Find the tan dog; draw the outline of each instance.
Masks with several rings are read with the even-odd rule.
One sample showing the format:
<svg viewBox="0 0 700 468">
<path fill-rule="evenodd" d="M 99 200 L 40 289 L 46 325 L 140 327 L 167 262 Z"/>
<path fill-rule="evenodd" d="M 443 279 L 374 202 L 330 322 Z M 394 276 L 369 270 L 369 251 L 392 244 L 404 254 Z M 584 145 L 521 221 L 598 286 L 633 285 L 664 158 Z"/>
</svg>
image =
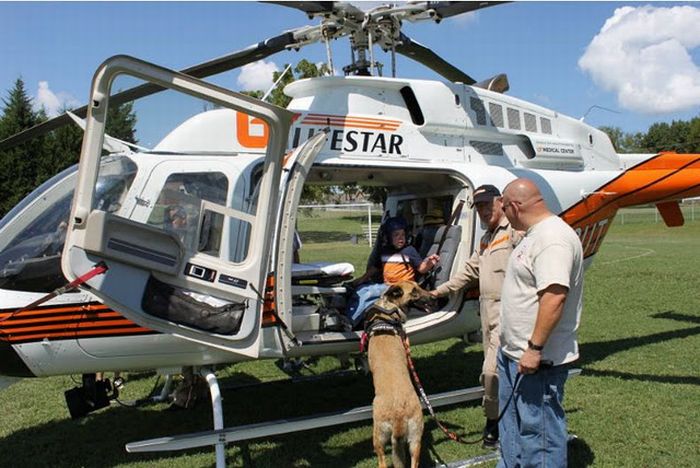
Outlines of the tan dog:
<svg viewBox="0 0 700 468">
<path fill-rule="evenodd" d="M 407 365 L 407 359 L 402 339 L 402 324 L 405 320 L 405 310 L 410 303 L 431 301 L 429 293 L 418 286 L 415 282 L 405 281 L 390 287 L 366 313 L 369 334 L 368 357 L 370 369 L 372 373 L 375 395 L 373 402 L 373 443 L 380 468 L 386 467 L 384 447 L 391 440 L 393 467 L 406 467 L 407 447 L 410 454 L 412 468 L 418 467 L 424 423 L 421 404 L 412 384 Z M 387 324 L 392 322 L 397 326 L 395 334 Z"/>
</svg>

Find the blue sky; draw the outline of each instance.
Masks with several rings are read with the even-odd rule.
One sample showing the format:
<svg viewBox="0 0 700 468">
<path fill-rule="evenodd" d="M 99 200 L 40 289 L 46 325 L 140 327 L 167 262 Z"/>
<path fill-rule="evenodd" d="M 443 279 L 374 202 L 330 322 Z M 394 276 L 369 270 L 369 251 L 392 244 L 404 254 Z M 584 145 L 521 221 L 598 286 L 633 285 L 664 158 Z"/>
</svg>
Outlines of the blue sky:
<svg viewBox="0 0 700 468">
<path fill-rule="evenodd" d="M 644 131 L 654 122 L 688 119 L 700 115 L 700 6 L 692 3 L 659 2 L 518 2 L 480 10 L 476 13 L 449 19 L 439 24 L 428 22 L 404 24 L 404 33 L 441 54 L 446 59 L 478 80 L 503 72 L 508 74 L 511 86 L 509 94 L 579 118 L 593 105 L 619 111 L 590 110 L 585 120 L 594 126 L 609 125 L 628 131 Z M 15 79 L 21 76 L 30 94 L 50 111 L 64 103 L 78 107 L 87 101 L 92 74 L 101 62 L 114 54 L 129 54 L 176 70 L 235 51 L 286 30 L 313 23 L 295 9 L 252 2 L 174 2 L 68 3 L 0 2 L 0 96 L 5 98 Z M 313 45 L 296 52 L 284 52 L 268 58 L 265 63 L 209 79 L 234 90 L 248 89 L 250 82 L 264 83 L 271 70 L 305 58 L 318 63 L 326 58 L 323 45 Z M 398 76 L 439 79 L 433 72 L 402 57 L 398 64 Z M 140 128 L 138 136 L 145 145 L 154 145 L 164 129 Z M 349 55 L 346 43 L 334 44 L 334 63 L 342 66 Z M 390 56 L 377 52 L 378 58 L 390 69 Z"/>
</svg>

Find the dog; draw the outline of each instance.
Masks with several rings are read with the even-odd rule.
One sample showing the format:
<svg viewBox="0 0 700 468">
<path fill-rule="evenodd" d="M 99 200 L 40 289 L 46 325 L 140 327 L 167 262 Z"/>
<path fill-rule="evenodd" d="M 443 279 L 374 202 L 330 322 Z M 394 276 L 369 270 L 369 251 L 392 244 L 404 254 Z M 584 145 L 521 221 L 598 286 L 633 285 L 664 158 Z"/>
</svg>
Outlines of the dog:
<svg viewBox="0 0 700 468">
<path fill-rule="evenodd" d="M 424 423 L 421 404 L 412 384 L 408 369 L 407 358 L 403 343 L 403 323 L 406 319 L 406 309 L 411 304 L 425 304 L 433 302 L 431 296 L 416 283 L 412 281 L 405 281 L 390 287 L 368 310 L 365 316 L 366 325 L 365 329 L 369 336 L 368 353 L 369 366 L 372 374 L 375 394 L 373 401 L 373 444 L 380 468 L 386 467 L 385 446 L 391 440 L 393 467 L 407 467 L 407 448 L 410 455 L 412 468 L 418 467 Z"/>
</svg>

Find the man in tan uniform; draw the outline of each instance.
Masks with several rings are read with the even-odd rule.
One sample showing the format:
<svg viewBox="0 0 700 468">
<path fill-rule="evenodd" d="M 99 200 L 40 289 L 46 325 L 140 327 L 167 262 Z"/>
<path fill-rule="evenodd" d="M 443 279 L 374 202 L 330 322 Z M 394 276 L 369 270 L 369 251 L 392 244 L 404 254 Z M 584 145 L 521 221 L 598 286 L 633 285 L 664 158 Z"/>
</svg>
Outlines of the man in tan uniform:
<svg viewBox="0 0 700 468">
<path fill-rule="evenodd" d="M 431 293 L 434 297 L 441 297 L 464 288 L 470 288 L 479 285 L 480 297 L 480 311 L 483 347 L 485 356 L 480 379 L 484 389 L 483 406 L 487 420 L 484 431 L 484 446 L 488 448 L 497 448 L 499 436 L 497 422 L 499 409 L 498 390 L 497 353 L 499 347 L 500 319 L 500 300 L 505 271 L 509 256 L 522 234 L 512 228 L 503 211 L 499 190 L 494 185 L 482 185 L 475 190 L 473 196 L 473 204 L 481 221 L 488 229 L 481 239 L 480 244 L 467 262 L 465 268 Z"/>
</svg>

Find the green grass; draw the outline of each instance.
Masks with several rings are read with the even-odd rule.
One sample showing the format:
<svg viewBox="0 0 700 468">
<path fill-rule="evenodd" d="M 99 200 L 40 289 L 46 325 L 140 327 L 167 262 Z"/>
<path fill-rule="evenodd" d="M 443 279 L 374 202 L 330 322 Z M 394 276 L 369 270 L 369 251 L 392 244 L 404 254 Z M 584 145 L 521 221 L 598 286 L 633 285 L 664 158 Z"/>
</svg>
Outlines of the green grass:
<svg viewBox="0 0 700 468">
<path fill-rule="evenodd" d="M 580 331 L 582 375 L 567 382 L 565 403 L 570 431 L 579 436 L 571 451 L 571 466 L 688 466 L 700 466 L 700 308 L 700 222 L 669 230 L 661 224 L 614 224 L 596 260 L 586 275 L 584 312 Z M 158 454 L 126 454 L 124 444 L 133 441 L 211 428 L 211 405 L 204 403 L 192 411 L 170 411 L 162 404 L 133 409 L 113 405 L 77 422 L 70 420 L 63 403 L 63 391 L 75 385 L 69 377 L 24 380 L 0 393 L 2 420 L 0 427 L 0 466 L 53 466 L 204 467 L 214 465 L 213 448 Z M 369 404 L 373 395 L 369 378 L 361 375 L 333 377 L 313 382 L 291 382 L 271 361 L 240 364 L 221 370 L 221 384 L 228 386 L 274 381 L 263 385 L 223 390 L 225 422 L 228 426 L 344 409 Z M 371 422 L 365 422 L 280 436 L 226 447 L 228 466 L 282 467 L 377 466 L 371 448 Z M 414 348 L 417 369 L 429 394 L 476 384 L 481 360 L 481 348 L 453 339 Z M 447 440 L 427 417 L 422 464 L 429 467 L 436 454 L 448 462 L 484 453 L 477 447 L 460 445 Z M 448 427 L 469 438 L 478 437 L 483 421 L 480 407 L 475 403 L 439 409 L 438 415 Z M 317 259 L 324 239 L 321 223 L 311 221 L 313 229 L 300 225 L 304 242 L 302 258 Z M 129 374 L 123 397 L 128 400 L 147 395 L 156 380 L 152 374 Z M 356 258 L 360 268 L 368 247 L 329 237 L 338 259 Z M 314 368 L 319 373 L 339 367 L 336 359 L 324 358 Z M 343 232 L 343 222 L 329 231 Z M 303 236 L 309 231 L 317 232 L 317 238 Z"/>
</svg>

